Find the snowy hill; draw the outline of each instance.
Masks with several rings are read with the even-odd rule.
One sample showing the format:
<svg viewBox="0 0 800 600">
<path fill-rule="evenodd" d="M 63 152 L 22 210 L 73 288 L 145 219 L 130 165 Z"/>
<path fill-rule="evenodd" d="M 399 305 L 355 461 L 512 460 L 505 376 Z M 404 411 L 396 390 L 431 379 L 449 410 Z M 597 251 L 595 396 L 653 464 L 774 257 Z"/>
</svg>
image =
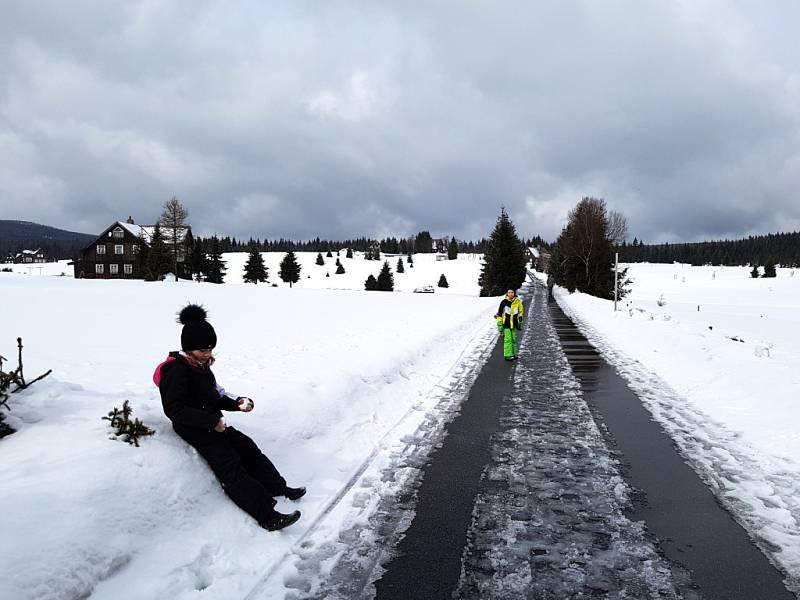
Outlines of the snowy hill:
<svg viewBox="0 0 800 600">
<path fill-rule="evenodd" d="M 302 579 L 293 567 L 299 545 L 318 548 L 336 542 L 342 530 L 368 518 L 375 499 L 402 484 L 402 468 L 391 482 L 380 477 L 400 449 L 452 412 L 450 394 L 466 363 L 477 365 L 496 338 L 493 315 L 498 299 L 475 296 L 479 261 L 466 259 L 435 264 L 422 259 L 409 274 L 396 276 L 402 289 L 409 289 L 445 271 L 453 287 L 446 295 L 360 292 L 310 289 L 334 281 L 360 289 L 367 271 L 376 273 L 382 263 L 341 259 L 349 273 L 337 280 L 314 274 L 293 289 L 257 285 L 78 280 L 1 272 L 0 355 L 14 356 L 16 335 L 24 337 L 26 374 L 30 378 L 51 367 L 54 374 L 11 399 L 8 421 L 19 432 L 0 440 L 0 598 L 198 598 L 241 598 L 266 573 L 279 569 L 264 597 L 281 597 Z M 308 485 L 309 495 L 296 505 L 304 514 L 297 526 L 270 535 L 227 499 L 202 459 L 172 431 L 150 377 L 156 364 L 179 345 L 180 326 L 174 321 L 177 310 L 190 300 L 204 303 L 219 337 L 215 373 L 224 387 L 256 400 L 252 414 L 231 414 L 227 421 L 253 437 L 293 485 Z M 137 449 L 110 439 L 107 424 L 99 418 L 129 399 L 137 416 L 157 431 Z M 231 281 L 237 256 L 228 255 Z M 285 511 L 295 507 L 283 499 L 277 508 Z"/>
</svg>

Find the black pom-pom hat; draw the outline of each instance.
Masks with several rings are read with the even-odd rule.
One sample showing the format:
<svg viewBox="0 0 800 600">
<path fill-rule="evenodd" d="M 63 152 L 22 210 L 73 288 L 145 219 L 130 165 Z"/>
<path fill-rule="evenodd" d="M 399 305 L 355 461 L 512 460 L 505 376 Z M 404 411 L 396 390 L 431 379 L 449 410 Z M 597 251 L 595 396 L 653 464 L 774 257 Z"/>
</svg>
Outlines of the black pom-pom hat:
<svg viewBox="0 0 800 600">
<path fill-rule="evenodd" d="M 212 349 L 216 346 L 217 340 L 216 334 L 210 323 L 206 320 L 207 314 L 206 310 L 202 306 L 195 304 L 189 304 L 180 311 L 178 316 L 178 320 L 183 326 L 181 337 L 181 344 L 182 350 L 186 351 Z"/>
</svg>

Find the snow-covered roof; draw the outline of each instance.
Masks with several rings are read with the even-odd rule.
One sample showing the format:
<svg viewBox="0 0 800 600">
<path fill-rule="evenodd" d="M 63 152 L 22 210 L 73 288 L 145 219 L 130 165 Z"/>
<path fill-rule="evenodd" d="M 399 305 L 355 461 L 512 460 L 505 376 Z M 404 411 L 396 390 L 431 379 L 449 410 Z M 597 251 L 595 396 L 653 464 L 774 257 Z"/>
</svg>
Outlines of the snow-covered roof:
<svg viewBox="0 0 800 600">
<path fill-rule="evenodd" d="M 530 247 L 528 249 L 532 256 L 538 259 L 540 257 L 540 253 L 538 249 L 539 248 Z"/>
<path fill-rule="evenodd" d="M 141 225 L 118 221 L 116 224 L 128 231 L 137 238 L 142 237 L 149 244 L 151 240 L 156 226 L 141 226 Z M 178 233 L 178 241 L 183 242 L 189 229 L 188 225 L 179 228 Z M 162 234 L 166 240 L 172 234 L 168 228 L 162 227 L 161 230 Z"/>
</svg>

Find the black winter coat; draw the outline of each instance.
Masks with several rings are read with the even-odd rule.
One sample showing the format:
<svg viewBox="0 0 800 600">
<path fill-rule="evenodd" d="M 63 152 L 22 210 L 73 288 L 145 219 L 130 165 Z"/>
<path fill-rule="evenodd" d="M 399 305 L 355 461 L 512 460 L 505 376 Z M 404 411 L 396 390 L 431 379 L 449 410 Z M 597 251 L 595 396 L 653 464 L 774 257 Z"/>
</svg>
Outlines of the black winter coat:
<svg viewBox="0 0 800 600">
<path fill-rule="evenodd" d="M 160 365 L 160 379 L 158 383 L 164 412 L 171 421 L 176 430 L 182 430 L 188 433 L 187 429 L 208 431 L 214 428 L 222 416 L 221 410 L 239 411 L 238 400 L 219 394 L 215 378 L 210 368 L 203 366 L 193 366 L 178 352 L 172 352 L 168 355 L 173 359 Z"/>
</svg>

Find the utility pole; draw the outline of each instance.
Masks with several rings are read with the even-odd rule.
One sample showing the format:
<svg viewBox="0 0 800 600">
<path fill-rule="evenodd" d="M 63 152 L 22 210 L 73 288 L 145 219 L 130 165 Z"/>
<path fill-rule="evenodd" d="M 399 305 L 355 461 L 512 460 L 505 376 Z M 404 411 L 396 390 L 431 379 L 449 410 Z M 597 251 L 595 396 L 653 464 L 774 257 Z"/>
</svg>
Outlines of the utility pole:
<svg viewBox="0 0 800 600">
<path fill-rule="evenodd" d="M 614 291 L 614 312 L 617 312 L 618 288 L 618 251 L 615 254 L 615 268 Z"/>
</svg>

